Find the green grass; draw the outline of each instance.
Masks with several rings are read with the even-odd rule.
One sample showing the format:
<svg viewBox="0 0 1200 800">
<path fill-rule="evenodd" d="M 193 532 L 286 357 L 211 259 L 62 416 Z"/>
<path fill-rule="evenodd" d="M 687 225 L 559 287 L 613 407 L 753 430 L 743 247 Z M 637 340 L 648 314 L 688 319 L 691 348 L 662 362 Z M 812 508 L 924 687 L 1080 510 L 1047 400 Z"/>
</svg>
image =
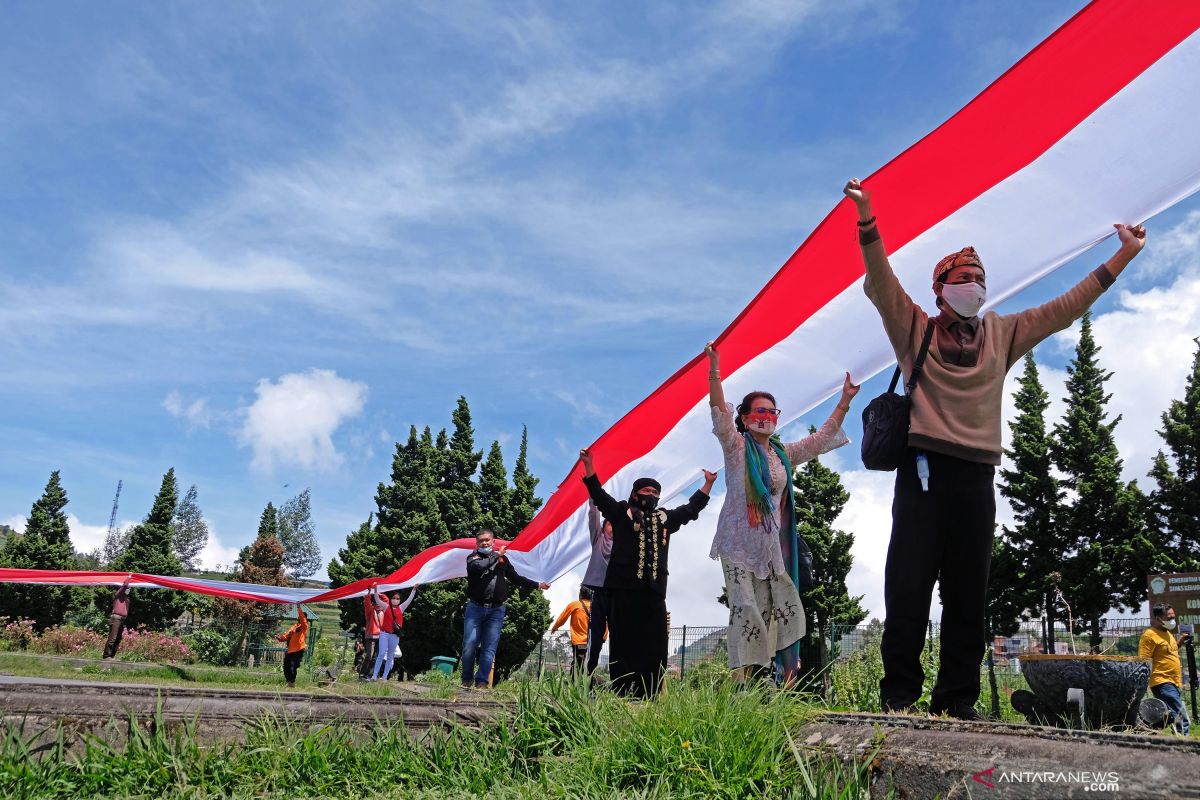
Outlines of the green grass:
<svg viewBox="0 0 1200 800">
<path fill-rule="evenodd" d="M 866 798 L 869 780 L 864 766 L 849 765 L 802 750 L 789 735 L 813 710 L 795 696 L 770 690 L 733 688 L 726 680 L 700 685 L 675 683 L 656 702 L 630 703 L 603 691 L 591 698 L 586 685 L 544 680 L 521 685 L 512 712 L 478 728 L 433 729 L 414 742 L 399 724 L 381 724 L 367 732 L 337 725 L 307 729 L 266 717 L 250 728 L 244 744 L 203 745 L 188 731 L 155 726 L 153 733 L 137 728 L 126 744 L 113 745 L 92 737 L 83 748 L 68 749 L 60 730 L 42 753 L 34 752 L 35 732 L 11 731 L 0 744 L 0 796 L 19 798 L 131 797 L 178 798 L 222 797 L 557 798 Z"/>
<path fill-rule="evenodd" d="M 81 666 L 73 666 L 31 654 L 16 652 L 0 652 L 0 672 L 31 677 L 174 686 L 292 692 L 325 692 L 338 694 L 383 696 L 398 695 L 412 685 L 393 681 L 373 683 L 359 682 L 351 669 L 344 667 L 342 679 L 328 687 L 317 687 L 308 668 L 302 668 L 298 676 L 295 690 L 285 687 L 281 667 L 227 668 L 193 665 L 138 663 L 136 667 L 111 668 L 100 660 Z"/>
</svg>

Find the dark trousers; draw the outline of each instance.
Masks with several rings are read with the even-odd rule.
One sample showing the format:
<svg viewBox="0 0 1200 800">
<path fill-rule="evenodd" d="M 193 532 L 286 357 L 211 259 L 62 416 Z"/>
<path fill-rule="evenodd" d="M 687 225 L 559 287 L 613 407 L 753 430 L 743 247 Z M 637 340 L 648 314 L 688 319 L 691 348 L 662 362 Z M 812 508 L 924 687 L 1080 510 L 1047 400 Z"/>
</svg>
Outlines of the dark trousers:
<svg viewBox="0 0 1200 800">
<path fill-rule="evenodd" d="M 126 619 L 124 616 L 113 614 L 109 619 L 110 624 L 108 637 L 103 652 L 103 658 L 107 659 L 115 657 L 123 637 L 123 631 Z"/>
<path fill-rule="evenodd" d="M 366 637 L 364 640 L 364 647 L 359 668 L 359 672 L 360 676 L 366 678 L 371 676 L 372 671 L 377 653 L 378 643 L 378 636 L 373 637 Z"/>
<path fill-rule="evenodd" d="M 305 651 L 303 649 L 285 654 L 283 662 L 283 669 L 285 680 L 289 686 L 294 685 L 299 667 L 303 659 Z"/>
<path fill-rule="evenodd" d="M 610 647 L 609 670 L 613 689 L 619 694 L 638 698 L 653 697 L 658 693 L 667 662 L 667 625 L 665 599 L 653 591 L 641 589 L 610 589 L 611 602 L 609 619 Z"/>
<path fill-rule="evenodd" d="M 573 660 L 571 674 L 573 677 L 580 673 L 584 667 L 586 663 L 588 648 L 587 643 L 578 645 L 572 644 L 572 652 Z"/>
<path fill-rule="evenodd" d="M 589 676 L 595 671 L 608 630 L 611 604 L 611 596 L 609 591 L 601 587 L 591 587 L 593 591 L 593 596 L 591 601 L 587 649 L 587 669 Z"/>
<path fill-rule="evenodd" d="M 984 615 L 996 511 L 993 466 L 927 452 L 930 472 L 929 491 L 923 491 L 916 472 L 916 451 L 910 451 L 897 472 L 893 506 L 893 522 L 885 569 L 885 621 L 881 647 L 884 671 L 880 689 L 883 706 L 898 708 L 914 704 L 922 694 L 924 675 L 919 658 L 924 643 L 934 582 L 938 582 L 942 607 L 940 664 L 931 697 L 930 710 L 936 713 L 963 706 L 974 706 L 980 691 L 980 666 L 985 646 Z"/>
</svg>

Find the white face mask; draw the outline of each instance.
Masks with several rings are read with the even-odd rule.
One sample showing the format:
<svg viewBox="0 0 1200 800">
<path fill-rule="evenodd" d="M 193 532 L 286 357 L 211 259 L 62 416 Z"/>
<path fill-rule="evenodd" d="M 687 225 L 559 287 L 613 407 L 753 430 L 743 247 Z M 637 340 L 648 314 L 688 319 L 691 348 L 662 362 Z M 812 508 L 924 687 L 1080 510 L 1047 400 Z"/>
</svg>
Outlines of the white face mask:
<svg viewBox="0 0 1200 800">
<path fill-rule="evenodd" d="M 986 288 L 978 283 L 966 283 L 962 284 L 943 284 L 941 298 L 957 313 L 962 317 L 969 318 L 976 316 L 986 301 Z"/>
<path fill-rule="evenodd" d="M 755 420 L 745 423 L 748 430 L 765 434 L 769 436 L 775 433 L 777 426 L 776 420 L 772 419 L 770 420 Z"/>
<path fill-rule="evenodd" d="M 1163 620 L 1162 624 L 1166 630 L 1173 630 L 1176 628 L 1177 622 L 1175 619 L 1171 619 L 1167 620 Z"/>
</svg>

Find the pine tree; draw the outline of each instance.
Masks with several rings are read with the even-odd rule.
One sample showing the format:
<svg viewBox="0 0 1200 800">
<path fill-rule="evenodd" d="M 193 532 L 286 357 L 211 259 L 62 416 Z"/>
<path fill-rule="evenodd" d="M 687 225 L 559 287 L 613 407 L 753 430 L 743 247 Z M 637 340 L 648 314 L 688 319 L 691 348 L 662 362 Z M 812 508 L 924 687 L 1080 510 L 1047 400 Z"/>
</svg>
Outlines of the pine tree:
<svg viewBox="0 0 1200 800">
<path fill-rule="evenodd" d="M 794 495 L 798 534 L 808 544 L 813 556 L 813 574 L 817 585 L 805 593 L 803 600 L 809 632 L 817 633 L 822 641 L 828 636 L 832 625 L 857 626 L 868 614 L 861 606 L 862 595 L 854 597 L 849 595 L 846 580 L 853 563 L 853 534 L 833 528 L 833 524 L 850 498 L 837 473 L 820 463 L 819 459 L 814 459 L 796 468 L 794 475 Z"/>
<path fill-rule="evenodd" d="M 1046 428 L 1045 414 L 1049 406 L 1049 396 L 1042 385 L 1034 356 L 1031 352 L 1025 356 L 1023 373 L 1014 399 L 1018 415 L 1009 425 L 1012 435 L 1011 446 L 1004 451 L 1013 468 L 1001 470 L 1000 493 L 1010 501 L 1016 522 L 1015 528 L 1002 528 L 1002 548 L 994 552 L 989 587 L 990 607 L 995 612 L 990 619 L 996 635 L 1006 635 L 1026 613 L 1047 616 L 1050 649 L 1053 653 L 1053 632 L 1057 609 L 1054 597 L 1055 588 L 1049 579 L 1047 565 L 1057 563 L 1077 547 L 1071 529 L 1058 521 L 1064 513 L 1063 503 L 1064 491 L 1052 468 L 1051 441 Z M 1010 621 L 997 615 L 1000 609 L 1009 609 L 1014 615 Z"/>
<path fill-rule="evenodd" d="M 99 562 L 111 570 L 113 565 L 127 548 L 132 527 L 125 528 L 114 528 L 107 532 L 103 545 L 98 551 L 97 556 Z"/>
<path fill-rule="evenodd" d="M 1112 373 L 1102 370 L 1097 359 L 1100 349 L 1093 338 L 1089 313 L 1083 317 L 1081 333 L 1075 356 L 1068 367 L 1067 410 L 1064 419 L 1056 425 L 1051 450 L 1056 465 L 1065 476 L 1063 483 L 1075 500 L 1059 521 L 1077 547 L 1063 562 L 1064 593 L 1080 623 L 1090 630 L 1091 646 L 1098 649 L 1101 638 L 1101 618 L 1114 607 L 1131 606 L 1141 601 L 1149 559 L 1153 557 L 1144 522 L 1144 497 L 1134 481 L 1126 484 L 1121 481 L 1122 462 L 1112 434 L 1121 416 L 1107 422 L 1106 405 L 1111 396 L 1103 388 Z"/>
<path fill-rule="evenodd" d="M 444 462 L 439 481 L 439 504 L 443 520 L 448 528 L 455 536 L 463 537 L 472 535 L 480 524 L 482 516 L 479 497 L 479 486 L 474 479 L 482 458 L 482 452 L 474 449 L 474 434 L 469 407 L 465 397 L 460 396 L 452 416 L 453 432 L 444 453 Z"/>
<path fill-rule="evenodd" d="M 173 468 L 165 474 L 151 510 L 142 523 L 133 527 L 129 532 L 128 545 L 112 564 L 113 571 L 137 572 L 170 576 L 181 574 L 181 565 L 174 553 L 172 526 L 178 495 L 176 479 Z M 163 589 L 135 589 L 131 591 L 130 610 L 126 625 L 132 628 L 144 626 L 152 630 L 166 630 L 186 609 L 186 599 L 181 592 Z M 96 605 L 106 615 L 111 606 L 112 590 L 103 590 L 97 593 Z"/>
<path fill-rule="evenodd" d="M 479 490 L 479 498 L 481 510 L 481 524 L 491 529 L 499 538 L 510 539 L 515 535 L 510 517 L 510 496 L 512 492 L 508 484 L 507 471 L 503 462 L 503 455 L 499 441 L 494 441 L 489 452 L 480 469 Z"/>
<path fill-rule="evenodd" d="M 8 568 L 65 570 L 74 569 L 74 556 L 66 514 L 63 510 L 69 501 L 60 481 L 60 474 L 58 470 L 52 472 L 41 497 L 33 503 L 24 534 L 9 534 L 0 553 L 0 565 Z M 32 619 L 37 629 L 41 630 L 61 623 L 79 594 L 70 587 L 15 584 L 0 584 L 0 615 L 16 619 Z"/>
<path fill-rule="evenodd" d="M 214 615 L 219 623 L 236 631 L 238 643 L 233 660 L 239 664 L 244 657 L 250 642 L 262 640 L 276 625 L 280 616 L 280 607 L 275 604 L 260 603 L 219 597 L 213 601 Z M 254 542 L 243 550 L 244 556 L 236 567 L 231 581 L 274 586 L 286 586 L 287 582 L 284 570 L 285 548 L 279 538 L 273 534 L 268 526 L 263 526 Z"/>
<path fill-rule="evenodd" d="M 533 518 L 544 501 L 535 495 L 538 480 L 528 469 L 528 430 L 524 425 L 518 457 L 515 463 L 513 473 L 513 488 L 510 498 L 510 513 L 514 536 L 522 530 Z"/>
<path fill-rule="evenodd" d="M 327 567 L 332 587 L 375 576 L 386 576 L 427 547 L 472 535 L 483 512 L 478 500 L 484 495 L 481 484 L 472 479 L 466 492 L 461 482 L 465 461 L 456 461 L 474 448 L 469 437 L 469 418 L 455 412 L 457 445 L 442 430 L 435 439 L 428 427 L 419 435 L 413 426 L 406 443 L 395 447 L 390 484 L 379 483 L 376 495 L 376 513 L 349 535 L 345 545 Z M 407 672 L 418 673 L 428 670 L 432 656 L 460 654 L 466 581 L 452 580 L 421 586 L 416 599 L 406 613 L 402 665 Z M 510 596 L 496 660 L 497 675 L 503 676 L 525 659 L 549 624 L 549 604 L 539 590 L 515 589 Z M 519 515 L 497 506 L 492 510 L 508 520 L 508 531 L 495 530 L 504 539 L 527 524 L 541 501 L 531 497 L 536 481 L 520 460 L 532 502 Z M 451 527 L 443 515 L 444 507 L 461 516 L 463 506 L 446 500 L 454 497 L 473 496 L 477 522 L 466 530 Z M 362 600 L 358 598 L 340 603 L 342 623 L 345 628 L 360 632 L 363 624 Z M 493 500 L 498 494 L 494 468 L 503 461 L 500 453 L 487 472 Z M 457 485 L 457 495 L 447 489 Z"/>
<path fill-rule="evenodd" d="M 1170 453 L 1169 457 L 1159 450 L 1149 474 L 1157 482 L 1150 501 L 1152 520 L 1162 559 L 1154 565 L 1155 570 L 1200 571 L 1200 346 L 1197 347 L 1182 400 L 1174 400 L 1162 417 L 1163 427 L 1159 432 Z"/>
<path fill-rule="evenodd" d="M 197 487 L 192 485 L 176 509 L 172 524 L 174 549 L 177 557 L 185 570 L 194 571 L 199 569 L 199 555 L 208 542 L 209 531 L 197 502 Z"/>
<path fill-rule="evenodd" d="M 315 573 L 321 566 L 321 554 L 311 517 L 311 492 L 307 487 L 303 492 L 286 502 L 279 510 L 277 517 L 279 537 L 284 547 L 284 568 L 293 580 L 299 582 Z"/>
<path fill-rule="evenodd" d="M 520 665 L 538 644 L 551 622 L 549 602 L 541 590 L 514 587 L 509 599 L 500 642 L 497 652 L 495 669 L 498 675 L 504 676 Z M 538 481 L 529 470 L 527 459 L 528 443 L 527 428 L 523 428 L 521 443 L 513 474 L 514 485 L 509 494 L 508 529 L 506 538 L 513 538 L 532 521 L 543 501 L 534 494 Z"/>
<path fill-rule="evenodd" d="M 422 550 L 451 539 L 438 506 L 438 477 L 436 470 L 441 460 L 428 427 L 419 437 L 414 425 L 405 445 L 397 444 L 394 452 L 390 484 L 380 483 L 377 488 L 374 524 L 370 518 L 348 537 L 346 544 L 327 567 L 333 588 L 365 578 L 389 575 Z M 417 599 L 407 612 L 403 664 L 408 672 L 425 672 L 432 656 L 457 654 L 462 642 L 455 642 L 454 622 L 461 635 L 461 608 L 465 582 L 456 580 L 421 587 Z M 340 603 L 342 627 L 360 632 L 364 624 L 362 601 L 357 598 Z"/>
</svg>

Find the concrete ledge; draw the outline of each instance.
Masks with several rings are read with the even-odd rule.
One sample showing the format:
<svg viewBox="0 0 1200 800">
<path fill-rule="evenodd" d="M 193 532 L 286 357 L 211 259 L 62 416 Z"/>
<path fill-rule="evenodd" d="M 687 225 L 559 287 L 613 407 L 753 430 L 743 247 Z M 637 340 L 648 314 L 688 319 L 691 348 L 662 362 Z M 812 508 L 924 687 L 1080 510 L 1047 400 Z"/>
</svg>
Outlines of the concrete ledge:
<svg viewBox="0 0 1200 800">
<path fill-rule="evenodd" d="M 0 676 L 0 718 L 6 726 L 22 726 L 27 734 L 52 730 L 61 722 L 72 740 L 88 732 L 110 739 L 128 734 L 129 719 L 148 726 L 161 723 L 173 727 L 195 722 L 197 735 L 204 739 L 240 738 L 246 723 L 268 714 L 304 725 L 325 724 L 337 721 L 366 727 L 382 721 L 397 721 L 414 730 L 455 723 L 475 726 L 497 714 L 505 705 L 473 692 L 451 700 L 436 700 L 418 695 L 381 697 L 327 693 L 279 692 L 46 679 Z"/>
<path fill-rule="evenodd" d="M 1076 731 L 1020 724 L 973 722 L 909 715 L 829 713 L 801 727 L 794 736 L 798 747 L 856 760 L 872 757 L 874 780 L 872 796 L 883 797 L 891 786 L 897 798 L 1074 798 L 1078 797 L 1157 798 L 1200 798 L 1200 741 L 1166 735 Z M 1079 773 L 1094 773 L 1094 780 L 1081 780 Z"/>
</svg>

